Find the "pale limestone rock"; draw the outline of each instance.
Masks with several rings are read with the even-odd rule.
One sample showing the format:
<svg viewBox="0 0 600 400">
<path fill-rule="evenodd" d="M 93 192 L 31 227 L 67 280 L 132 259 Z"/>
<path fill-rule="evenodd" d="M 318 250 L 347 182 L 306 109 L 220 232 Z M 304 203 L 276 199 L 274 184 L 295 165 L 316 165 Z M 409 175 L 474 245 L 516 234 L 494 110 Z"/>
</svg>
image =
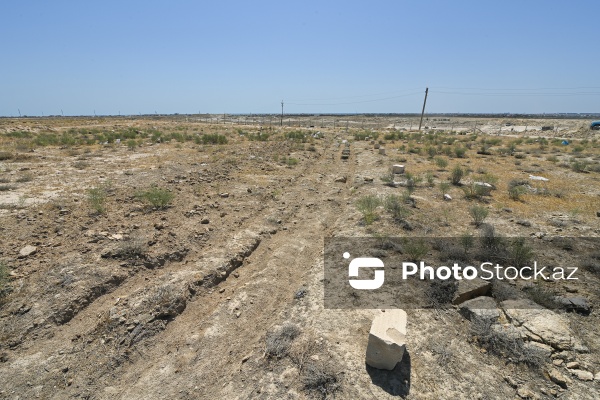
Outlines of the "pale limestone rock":
<svg viewBox="0 0 600 400">
<path fill-rule="evenodd" d="M 407 315 L 405 311 L 400 309 L 396 309 L 383 312 L 376 316 L 372 323 L 369 335 L 366 356 L 366 363 L 372 367 L 380 369 L 392 370 L 403 357 L 405 350 L 405 343 L 407 319 Z"/>
<path fill-rule="evenodd" d="M 392 172 L 395 174 L 403 174 L 405 171 L 405 166 L 400 164 L 394 164 L 392 168 Z"/>
</svg>

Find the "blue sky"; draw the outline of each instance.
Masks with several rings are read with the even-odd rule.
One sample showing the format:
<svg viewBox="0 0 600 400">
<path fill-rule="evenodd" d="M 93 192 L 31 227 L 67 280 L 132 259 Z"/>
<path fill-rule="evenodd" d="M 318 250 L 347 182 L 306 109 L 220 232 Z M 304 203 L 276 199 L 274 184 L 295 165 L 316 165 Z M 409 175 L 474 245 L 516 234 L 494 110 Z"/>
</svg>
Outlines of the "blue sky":
<svg viewBox="0 0 600 400">
<path fill-rule="evenodd" d="M 0 67 L 0 116 L 61 114 L 70 115 L 164 113 L 278 113 L 283 99 L 287 113 L 337 112 L 420 112 L 425 87 L 430 87 L 427 112 L 547 112 L 600 112 L 600 57 L 598 19 L 600 4 L 597 0 L 581 1 L 344 1 L 120 1 L 3 1 L 0 5 L 0 33 L 2 61 Z"/>
</svg>

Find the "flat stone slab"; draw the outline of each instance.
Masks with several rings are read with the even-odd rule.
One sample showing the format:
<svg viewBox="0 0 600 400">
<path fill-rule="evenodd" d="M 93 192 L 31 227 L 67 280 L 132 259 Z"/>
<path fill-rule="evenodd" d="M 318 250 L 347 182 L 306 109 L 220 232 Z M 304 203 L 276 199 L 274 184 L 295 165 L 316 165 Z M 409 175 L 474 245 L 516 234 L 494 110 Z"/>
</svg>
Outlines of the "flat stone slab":
<svg viewBox="0 0 600 400">
<path fill-rule="evenodd" d="M 563 350 L 568 350 L 572 349 L 577 345 L 578 341 L 569 328 L 568 321 L 562 316 L 540 306 L 528 299 L 502 301 L 501 306 L 510 321 L 516 326 L 522 328 L 522 332 L 532 340 L 544 343 L 549 345 L 556 349 Z"/>
<path fill-rule="evenodd" d="M 481 296 L 464 302 L 460 304 L 459 312 L 466 318 L 471 321 L 478 320 L 484 320 L 497 321 L 500 316 L 500 312 L 493 298 L 486 296 Z"/>
<path fill-rule="evenodd" d="M 405 350 L 405 343 L 407 319 L 406 311 L 399 309 L 383 311 L 375 317 L 372 323 L 369 335 L 366 356 L 366 363 L 372 367 L 380 369 L 392 370 L 403 357 Z"/>
<path fill-rule="evenodd" d="M 466 301 L 477 297 L 486 295 L 489 291 L 491 287 L 491 282 L 479 278 L 471 280 L 464 279 L 459 281 L 457 290 L 453 299 L 452 303 L 456 305 L 460 304 Z"/>
</svg>

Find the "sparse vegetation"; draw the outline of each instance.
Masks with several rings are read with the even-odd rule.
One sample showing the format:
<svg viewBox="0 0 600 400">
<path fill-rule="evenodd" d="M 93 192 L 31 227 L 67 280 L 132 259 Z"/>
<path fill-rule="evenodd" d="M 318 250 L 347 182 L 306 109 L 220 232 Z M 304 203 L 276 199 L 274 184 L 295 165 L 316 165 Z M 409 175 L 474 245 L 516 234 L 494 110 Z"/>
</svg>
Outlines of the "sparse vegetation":
<svg viewBox="0 0 600 400">
<path fill-rule="evenodd" d="M 293 341 L 300 335 L 301 331 L 299 327 L 290 323 L 286 323 L 281 327 L 274 331 L 267 334 L 265 345 L 265 353 L 268 358 L 280 359 L 287 356 Z"/>
<path fill-rule="evenodd" d="M 465 174 L 465 172 L 461 166 L 460 165 L 456 165 L 452 170 L 450 180 L 452 184 L 457 186 L 460 185 L 462 179 Z"/>
<path fill-rule="evenodd" d="M 381 200 L 377 196 L 373 195 L 367 195 L 357 200 L 356 205 L 357 209 L 363 214 L 363 218 L 366 225 L 370 225 L 378 218 L 376 210 L 381 204 Z"/>
<path fill-rule="evenodd" d="M 480 226 L 488 216 L 488 210 L 485 206 L 474 205 L 469 208 L 469 212 L 471 216 L 473 219 L 473 221 L 476 226 Z"/>
<path fill-rule="evenodd" d="M 153 207 L 159 209 L 163 209 L 169 206 L 172 201 L 175 195 L 169 191 L 165 189 L 154 186 L 145 191 L 138 192 L 136 195 L 137 198 L 148 203 Z"/>
<path fill-rule="evenodd" d="M 95 213 L 99 214 L 103 214 L 106 212 L 105 205 L 106 193 L 104 188 L 95 187 L 88 190 L 87 195 L 88 201 Z"/>
</svg>

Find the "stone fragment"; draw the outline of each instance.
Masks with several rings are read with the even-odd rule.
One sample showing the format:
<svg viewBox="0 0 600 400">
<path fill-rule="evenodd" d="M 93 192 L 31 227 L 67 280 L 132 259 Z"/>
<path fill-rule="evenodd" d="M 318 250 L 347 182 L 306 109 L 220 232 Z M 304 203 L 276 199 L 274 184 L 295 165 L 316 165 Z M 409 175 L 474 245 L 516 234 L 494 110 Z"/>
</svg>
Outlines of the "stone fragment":
<svg viewBox="0 0 600 400">
<path fill-rule="evenodd" d="M 566 377 L 556 369 L 555 368 L 551 368 L 551 369 L 546 372 L 548 372 L 548 376 L 552 382 L 556 383 L 558 385 L 564 389 L 566 389 L 567 385 L 571 383 L 570 379 Z"/>
<path fill-rule="evenodd" d="M 396 164 L 392 166 L 392 172 L 395 174 L 403 174 L 405 171 L 405 166 L 400 164 Z"/>
<path fill-rule="evenodd" d="M 399 309 L 394 309 L 382 312 L 374 318 L 370 330 L 366 354 L 366 363 L 372 367 L 380 369 L 392 370 L 404 355 L 406 342 L 405 341 L 406 334 L 407 316 L 406 311 Z"/>
<path fill-rule="evenodd" d="M 496 321 L 500 317 L 500 313 L 493 298 L 486 296 L 481 296 L 470 300 L 468 300 L 460 304 L 459 312 L 466 318 L 471 321 L 478 320 L 487 320 Z"/>
<path fill-rule="evenodd" d="M 28 245 L 24 247 L 19 251 L 19 258 L 25 258 L 31 255 L 34 255 L 37 251 L 37 247 L 30 245 Z"/>
<path fill-rule="evenodd" d="M 595 378 L 594 377 L 593 373 L 588 371 L 577 369 L 572 369 L 574 370 L 569 370 L 572 374 L 576 376 L 579 380 L 586 381 L 591 381 Z"/>
<path fill-rule="evenodd" d="M 464 279 L 460 280 L 454 297 L 452 303 L 456 305 L 473 298 L 486 295 L 489 291 L 491 287 L 491 283 L 487 281 L 480 278 L 476 278 L 472 280 Z"/>
</svg>

